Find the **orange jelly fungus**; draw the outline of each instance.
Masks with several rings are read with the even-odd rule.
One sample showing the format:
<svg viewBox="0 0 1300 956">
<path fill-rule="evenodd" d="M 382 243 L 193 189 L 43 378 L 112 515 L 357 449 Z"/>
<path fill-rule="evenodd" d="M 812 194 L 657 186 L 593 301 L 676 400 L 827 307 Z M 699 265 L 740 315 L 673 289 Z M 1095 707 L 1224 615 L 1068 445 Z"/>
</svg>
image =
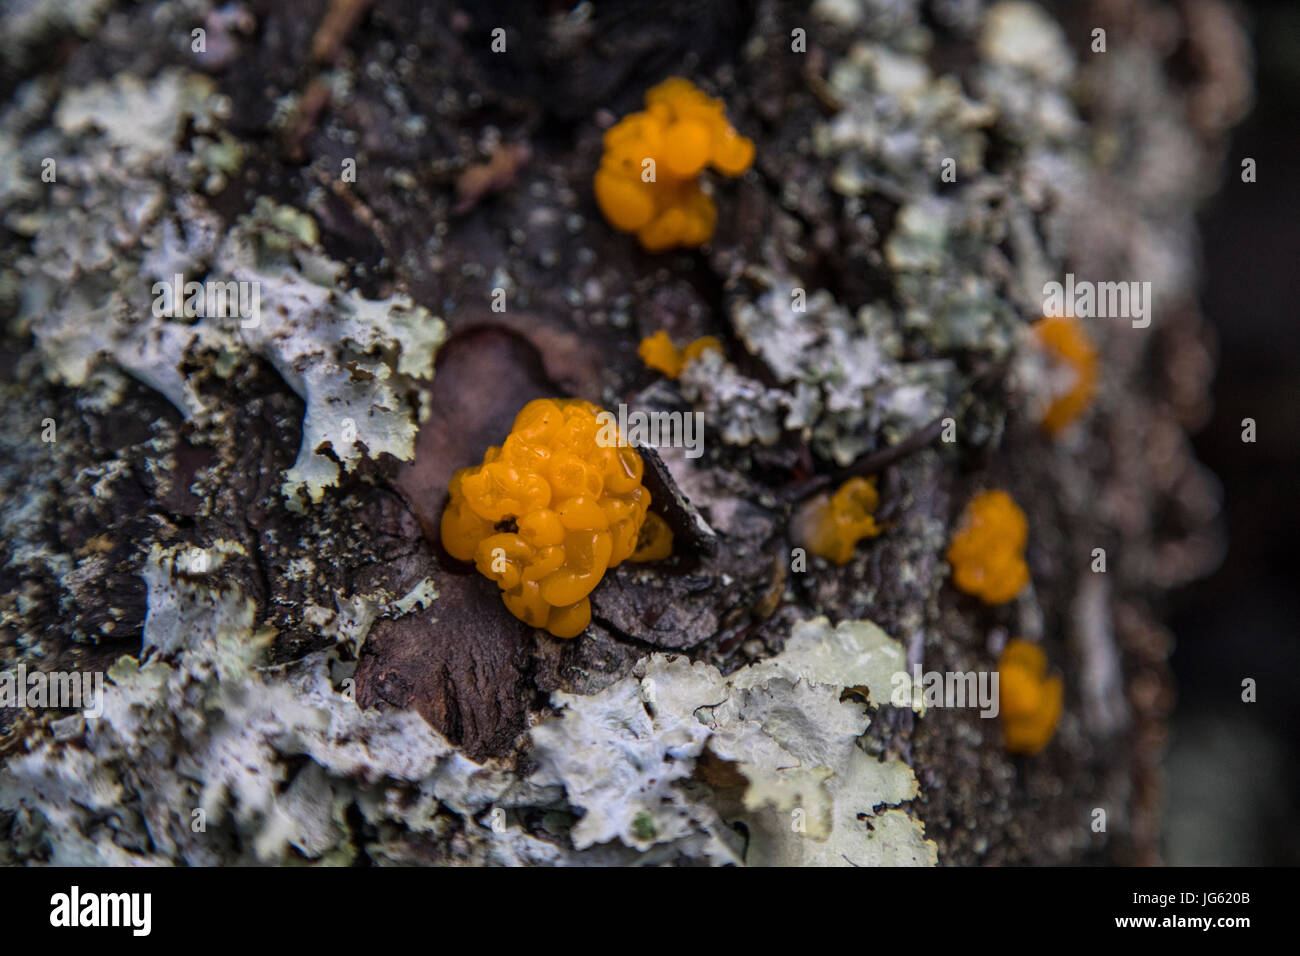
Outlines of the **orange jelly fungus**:
<svg viewBox="0 0 1300 956">
<path fill-rule="evenodd" d="M 852 559 L 856 545 L 861 539 L 877 536 L 881 530 L 872 515 L 880 502 L 874 479 L 853 476 L 845 482 L 829 498 L 823 497 L 814 501 L 797 515 L 795 521 L 795 537 L 807 546 L 809 550 L 837 565 L 844 565 Z"/>
<path fill-rule="evenodd" d="M 947 552 L 947 559 L 952 566 L 954 583 L 960 590 L 978 597 L 990 605 L 1006 603 L 1016 596 L 1029 581 L 1029 572 L 1023 556 L 1027 538 L 1027 522 L 1023 512 L 1005 491 L 992 490 L 979 493 L 969 502 Z"/>
<path fill-rule="evenodd" d="M 717 213 L 712 199 L 702 191 L 698 179 L 706 164 L 727 177 L 739 176 L 752 165 L 755 145 L 727 123 L 723 101 L 707 96 L 686 79 L 674 76 L 651 88 L 645 95 L 646 110 L 626 116 L 604 134 L 604 153 L 593 183 L 597 202 L 609 223 L 619 230 L 636 234 L 643 248 L 654 253 L 675 247 L 699 247 L 713 236 Z"/>
<path fill-rule="evenodd" d="M 657 513 L 649 512 L 642 527 L 637 547 L 628 560 L 639 563 L 651 562 L 665 559 L 671 555 L 674 537 L 667 523 Z"/>
<path fill-rule="evenodd" d="M 1003 724 L 1006 750 L 1016 753 L 1035 754 L 1042 750 L 1053 736 L 1061 715 L 1063 703 L 1063 682 L 1059 676 L 1047 676 L 1047 661 L 1043 651 L 1037 644 L 1013 638 L 1006 646 L 999 660 L 999 711 Z"/>
<path fill-rule="evenodd" d="M 498 583 L 506 606 L 518 619 L 565 639 L 580 634 L 591 620 L 589 596 L 607 570 L 634 555 L 646 518 L 651 496 L 642 483 L 643 461 L 633 448 L 597 439 L 608 423 L 597 417 L 602 410 L 586 401 L 537 399 L 525 405 L 502 446 L 489 448 L 481 465 L 457 471 L 449 485 L 450 499 L 441 519 L 441 540 L 448 553 L 460 560 L 474 562 L 479 572 Z"/>
<path fill-rule="evenodd" d="M 694 340 L 681 350 L 677 348 L 665 331 L 659 330 L 653 335 L 642 340 L 638 347 L 638 355 L 647 367 L 675 379 L 680 376 L 687 363 L 709 350 L 722 351 L 721 341 L 714 336 L 705 336 Z"/>
<path fill-rule="evenodd" d="M 1073 382 L 1067 389 L 1054 397 L 1041 422 L 1042 427 L 1050 434 L 1056 435 L 1081 416 L 1091 402 L 1096 388 L 1098 373 L 1097 353 L 1078 320 L 1067 316 L 1043 318 L 1033 326 L 1039 342 L 1057 364 L 1065 365 L 1073 374 Z"/>
</svg>

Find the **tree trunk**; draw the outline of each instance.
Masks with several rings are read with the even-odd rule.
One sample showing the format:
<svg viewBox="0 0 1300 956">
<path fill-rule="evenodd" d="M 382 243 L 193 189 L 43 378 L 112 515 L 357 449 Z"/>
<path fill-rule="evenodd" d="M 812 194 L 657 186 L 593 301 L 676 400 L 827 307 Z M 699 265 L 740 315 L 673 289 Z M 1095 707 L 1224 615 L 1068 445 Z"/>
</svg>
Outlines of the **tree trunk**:
<svg viewBox="0 0 1300 956">
<path fill-rule="evenodd" d="M 654 2 L 541 14 L 537 5 L 340 1 L 215 7 L 193 20 L 177 5 L 126 5 L 74 23 L 3 13 L 6 109 L 0 122 L 0 312 L 6 319 L 1 668 L 107 674 L 102 717 L 31 703 L 0 710 L 0 862 L 732 862 L 1149 863 L 1157 860 L 1160 751 L 1173 692 L 1160 595 L 1210 569 L 1220 550 L 1213 485 L 1186 443 L 1206 414 L 1213 342 L 1197 308 L 1195 208 L 1218 183 L 1226 132 L 1250 103 L 1249 56 L 1241 28 L 1215 0 L 1071 3 Z M 444 554 L 437 531 L 450 475 L 502 440 L 525 401 L 547 395 L 705 415 L 703 457 L 646 452 L 651 496 L 676 533 L 672 559 L 612 569 L 597 589 L 588 631 L 562 642 L 511 617 L 492 583 Z M 667 76 L 684 75 L 725 102 L 727 119 L 757 144 L 753 170 L 713 186 L 717 231 L 705 248 L 652 254 L 605 222 L 591 194 L 605 129 Z M 1064 712 L 1051 744 L 1033 757 L 1007 753 L 999 724 L 970 706 L 916 709 L 888 698 L 889 672 L 991 672 L 1008 638 L 1037 642 L 1065 684 Z M 1044 385 L 1030 325 L 1044 313 L 1044 284 L 1078 281 L 1151 283 L 1146 314 L 1081 320 L 1100 354 L 1098 389 L 1080 420 L 1056 437 L 1038 427 Z M 991 608 L 953 587 L 944 553 L 968 500 L 983 488 L 1006 488 L 1028 517 L 1031 583 L 1014 601 Z M 794 556 L 791 511 L 852 472 L 877 477 L 882 531 L 843 565 Z M 233 315 L 159 315 L 155 285 L 174 276 L 257 284 L 260 325 Z M 677 343 L 713 334 L 724 348 L 669 380 L 639 362 L 637 342 L 663 328 Z"/>
</svg>

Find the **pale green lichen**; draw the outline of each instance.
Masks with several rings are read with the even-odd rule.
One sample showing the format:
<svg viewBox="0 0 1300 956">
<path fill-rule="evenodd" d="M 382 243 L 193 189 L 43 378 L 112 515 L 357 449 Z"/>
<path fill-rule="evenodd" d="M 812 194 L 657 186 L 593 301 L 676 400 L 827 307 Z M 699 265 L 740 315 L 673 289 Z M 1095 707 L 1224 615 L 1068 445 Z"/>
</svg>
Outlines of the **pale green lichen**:
<svg viewBox="0 0 1300 956">
<path fill-rule="evenodd" d="M 55 124 L 64 134 L 82 137 L 92 130 L 99 131 L 104 145 L 117 151 L 121 161 L 132 167 L 142 166 L 173 153 L 185 122 L 192 119 L 205 128 L 216 114 L 223 112 L 221 99 L 214 96 L 215 86 L 209 78 L 170 69 L 149 82 L 133 74 L 123 72 L 107 82 L 95 82 L 81 88 L 70 89 L 61 99 L 54 115 Z"/>
<path fill-rule="evenodd" d="M 457 816 L 467 823 L 461 839 L 467 862 L 521 864 L 642 862 L 932 864 L 936 854 L 921 825 L 897 806 L 917 796 L 916 781 L 904 763 L 870 757 L 859 742 L 870 720 L 861 703 L 843 696 L 846 688 L 883 700 L 902 659 L 901 647 L 868 622 L 807 621 L 795 628 L 782 654 L 724 677 L 710 665 L 655 654 L 598 695 L 553 695 L 562 713 L 537 723 L 524 747 L 537 769 L 525 780 L 499 765 L 470 762 L 412 711 L 361 711 L 327 676 L 327 654 L 315 654 L 282 668 L 261 667 L 267 633 L 255 631 L 251 603 L 224 574 L 228 562 L 245 557 L 241 546 L 217 540 L 205 548 L 154 546 L 145 567 L 149 607 L 141 657 L 122 657 L 111 669 L 100 718 L 75 718 L 0 769 L 0 808 L 12 814 L 17 852 L 59 864 L 287 862 L 348 863 L 361 851 L 380 861 L 407 862 L 409 832 L 449 833 Z M 347 821 L 354 804 L 380 837 L 360 848 Z M 547 810 L 541 834 L 524 831 L 507 812 Z M 704 772 L 706 761 L 733 769 L 740 791 Z M 735 821 L 750 826 L 749 841 L 738 840 Z"/>
<path fill-rule="evenodd" d="M 843 466 L 872 447 L 873 437 L 882 433 L 892 441 L 916 431 L 937 416 L 947 404 L 946 385 L 954 379 L 950 360 L 903 362 L 900 337 L 886 313 L 877 307 L 864 307 L 854 317 L 825 290 L 806 291 L 791 277 L 778 275 L 767 269 L 751 268 L 746 275 L 755 285 L 755 295 L 735 298 L 732 316 L 733 329 L 749 351 L 764 362 L 784 388 L 769 387 L 747 377 L 715 351 L 689 364 L 681 377 L 683 395 L 706 413 L 706 420 L 721 422 L 722 439 L 733 444 L 773 444 L 786 430 L 798 433 L 826 456 Z"/>
<path fill-rule="evenodd" d="M 871 718 L 845 688 L 883 701 L 903 657 L 900 646 L 867 622 L 806 621 L 795 628 L 783 653 L 724 677 L 710 665 L 654 654 L 598 695 L 553 695 L 562 713 L 541 720 L 522 744 L 536 770 L 525 780 L 501 765 L 471 763 L 412 711 L 362 711 L 328 676 L 328 654 L 318 653 L 280 668 L 262 666 L 269 633 L 255 627 L 254 607 L 231 573 L 249 556 L 238 543 L 216 540 L 204 546 L 152 546 L 144 567 L 148 606 L 140 657 L 123 657 L 109 670 L 102 717 L 70 719 L 0 770 L 0 809 L 12 814 L 16 852 L 60 864 L 288 862 L 347 863 L 363 852 L 381 862 L 411 862 L 409 833 L 458 834 L 465 862 L 517 864 L 668 862 L 747 863 L 932 863 L 935 853 L 920 824 L 896 806 L 917 796 L 915 780 L 905 764 L 870 757 L 859 742 Z M 358 847 L 347 816 L 354 804 L 379 837 Z M 397 600 L 395 611 L 432 597 L 425 581 Z M 544 811 L 542 831 L 530 833 L 518 824 L 519 811 Z M 731 768 L 740 789 L 707 774 L 708 763 Z M 735 821 L 751 827 L 748 842 L 738 840 Z"/>
<path fill-rule="evenodd" d="M 932 191 L 936 172 L 945 159 L 954 159 L 959 170 L 981 169 L 987 145 L 984 131 L 996 114 L 989 105 L 969 99 L 954 76 L 934 76 L 923 57 L 896 50 L 885 44 L 857 42 L 833 68 L 827 82 L 831 91 L 846 107 L 814 130 L 814 148 L 819 155 L 836 158 L 829 185 L 839 194 L 855 198 L 878 190 L 893 198 L 902 198 L 904 185 L 921 194 Z M 935 135 L 918 135 L 918 129 L 935 130 Z"/>
<path fill-rule="evenodd" d="M 283 488 L 292 505 L 302 489 L 313 502 L 338 479 L 341 466 L 350 471 L 364 455 L 373 459 L 384 453 L 404 461 L 413 458 L 420 399 L 416 380 L 432 378 L 434 355 L 446 335 L 443 323 L 401 294 L 374 301 L 336 285 L 344 267 L 327 259 L 310 242 L 316 228 L 309 218 L 264 200 L 232 230 L 216 259 L 222 273 L 237 281 L 257 283 L 261 291 L 261 322 L 252 328 L 239 327 L 240 340 L 250 351 L 267 357 L 307 405 L 300 456 L 286 475 Z M 331 448 L 331 458 L 321 454 L 323 446 Z"/>
<path fill-rule="evenodd" d="M 33 231 L 33 255 L 19 261 L 25 298 L 19 320 L 29 323 L 47 360 L 48 374 L 69 385 L 84 386 L 103 360 L 110 360 L 165 396 L 187 417 L 211 418 L 225 413 L 220 404 L 199 396 L 193 375 L 181 372 L 182 361 L 209 361 L 218 375 L 230 375 L 251 356 L 263 356 L 306 402 L 301 450 L 284 478 L 283 491 L 293 507 L 314 501 L 364 457 L 411 460 L 422 402 L 418 381 L 432 377 L 434 356 L 446 333 L 442 321 L 400 293 L 374 301 L 340 285 L 345 267 L 322 254 L 316 224 L 309 215 L 262 198 L 228 230 L 196 194 L 213 175 L 226 175 L 238 168 L 240 150 L 219 126 L 229 107 L 208 78 L 169 69 L 148 82 L 129 74 L 64 93 L 53 112 L 58 131 L 57 189 L 0 189 L 0 204 L 14 207 Z M 204 315 L 195 320 L 154 314 L 158 283 L 170 284 L 177 275 L 214 283 L 251 283 L 261 301 L 258 316 Z M 7 183 L 15 160 L 8 136 L 0 137 L 0 184 Z"/>
<path fill-rule="evenodd" d="M 427 577 L 422 579 L 400 597 L 383 588 L 352 595 L 334 594 L 335 606 L 333 610 L 308 602 L 304 608 L 304 621 L 317 633 L 350 647 L 353 656 L 358 654 L 373 623 L 383 617 L 394 618 L 403 616 L 418 608 L 422 609 L 431 605 L 438 596 L 438 591 L 432 579 Z"/>
<path fill-rule="evenodd" d="M 844 696 L 845 689 L 864 689 L 875 702 L 886 702 L 894 675 L 904 669 L 902 647 L 869 622 L 855 621 L 832 627 L 824 617 L 796 625 L 782 654 L 724 676 L 710 665 L 657 654 L 638 662 L 631 675 L 592 695 L 553 694 L 562 714 L 533 728 L 534 783 L 562 786 L 568 802 L 583 813 L 570 834 L 577 849 L 618 841 L 638 851 L 667 850 L 704 861 L 761 864 L 934 864 L 937 855 L 920 824 L 896 806 L 917 796 L 917 783 L 905 763 L 869 756 L 859 742 L 871 721 L 862 704 Z M 738 796 L 719 783 L 719 764 L 742 783 Z M 748 827 L 749 841 L 738 845 L 732 823 Z"/>
<path fill-rule="evenodd" d="M 14 814 L 18 852 L 61 865 L 278 862 L 296 859 L 345 864 L 361 852 L 346 821 L 346 808 L 357 802 L 370 822 L 381 827 L 408 823 L 412 802 L 425 795 L 428 813 L 479 814 L 515 786 L 509 774 L 469 762 L 413 711 L 361 711 L 348 695 L 329 684 L 326 654 L 314 654 L 286 668 L 261 667 L 268 634 L 254 629 L 252 602 L 223 573 L 227 562 L 243 556 L 240 546 L 218 540 L 204 549 L 154 546 L 145 565 L 149 609 L 140 657 L 123 657 L 110 669 L 100 718 L 78 718 L 59 735 L 44 738 L 0 767 L 0 809 Z M 556 857 L 557 851 L 517 830 L 499 835 L 488 829 L 479 844 L 483 862 L 537 862 Z M 303 756 L 308 762 L 296 772 L 290 769 Z"/>
<path fill-rule="evenodd" d="M 762 239 L 762 261 L 789 263 L 783 267 L 737 267 L 728 283 L 730 320 L 735 334 L 776 380 L 746 374 L 719 355 L 707 356 L 690 365 L 681 379 L 682 394 L 706 414 L 723 441 L 731 445 L 774 444 L 793 434 L 839 466 L 911 434 L 946 413 L 963 419 L 970 390 L 960 368 L 1005 361 L 1022 348 L 1024 318 L 1040 315 L 1042 283 L 1060 267 L 1066 243 L 1057 209 L 1070 200 L 1059 193 L 1071 186 L 1086 196 L 1079 118 L 1064 88 L 1075 70 L 1056 25 L 1043 11 L 1016 3 L 994 5 L 979 36 L 987 57 L 974 67 L 978 82 L 965 87 L 955 75 L 938 75 L 930 64 L 930 35 L 914 3 L 883 0 L 820 0 L 813 14 L 844 33 L 844 55 L 830 63 L 827 91 L 839 108 L 814 125 L 805 149 L 828 169 L 826 180 L 783 192 L 784 206 L 820 210 L 832 201 L 843 206 L 835 254 L 850 271 L 868 270 L 891 291 L 850 309 L 839 290 L 809 288 L 793 270 L 807 255 L 794 244 L 783 246 L 780 229 Z M 1019 142 L 1027 175 L 1020 179 L 987 168 L 994 132 Z M 971 434 L 997 428 L 1000 409 L 986 408 L 965 422 Z M 1037 64 L 1015 52 L 1021 40 L 1051 63 Z M 979 18 L 967 17 L 962 29 L 975 35 Z"/>
<path fill-rule="evenodd" d="M 0 22 L 0 58 L 17 66 L 26 66 L 41 44 L 64 32 L 73 32 L 83 37 L 90 36 L 112 4 L 109 0 L 12 0 L 6 4 Z"/>
</svg>

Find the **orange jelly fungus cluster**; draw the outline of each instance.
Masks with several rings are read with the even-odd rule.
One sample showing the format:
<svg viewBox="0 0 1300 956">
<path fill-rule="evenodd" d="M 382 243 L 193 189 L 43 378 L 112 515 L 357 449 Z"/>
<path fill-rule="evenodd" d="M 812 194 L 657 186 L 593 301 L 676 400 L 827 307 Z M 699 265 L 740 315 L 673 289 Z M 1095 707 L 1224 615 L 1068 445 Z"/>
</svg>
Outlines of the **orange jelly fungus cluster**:
<svg viewBox="0 0 1300 956">
<path fill-rule="evenodd" d="M 674 536 L 666 522 L 656 513 L 648 512 L 640 533 L 637 548 L 627 560 L 637 563 L 658 561 L 668 558 L 672 552 Z"/>
<path fill-rule="evenodd" d="M 644 249 L 655 252 L 675 247 L 698 247 L 712 238 L 717 216 L 713 201 L 700 187 L 699 176 L 707 164 L 728 178 L 738 176 L 751 167 L 755 145 L 726 122 L 724 103 L 703 93 L 685 78 L 673 77 L 648 90 L 645 96 L 646 110 L 627 115 L 605 133 L 602 162 L 593 180 L 596 199 L 607 220 L 619 231 L 635 233 Z"/>
<path fill-rule="evenodd" d="M 1094 395 L 1098 374 L 1098 358 L 1094 347 L 1077 319 L 1067 316 L 1043 318 L 1033 326 L 1039 342 L 1055 362 L 1065 365 L 1073 372 L 1073 385 L 1054 398 L 1040 423 L 1049 434 L 1057 434 L 1077 419 L 1086 410 Z"/>
<path fill-rule="evenodd" d="M 814 504 L 809 515 L 800 521 L 802 533 L 798 535 L 812 552 L 838 565 L 844 565 L 852 559 L 857 543 L 864 538 L 877 536 L 881 530 L 872 515 L 880 502 L 874 479 L 854 477 L 849 479 L 829 498 Z"/>
<path fill-rule="evenodd" d="M 680 376 L 687 363 L 709 350 L 722 351 L 721 341 L 714 336 L 705 336 L 694 340 L 681 350 L 674 344 L 665 331 L 659 330 L 653 335 L 643 339 L 638 347 L 638 355 L 647 367 L 674 379 Z"/>
<path fill-rule="evenodd" d="M 969 502 L 947 551 L 947 559 L 952 566 L 954 584 L 963 591 L 976 596 L 989 605 L 1006 603 L 1016 596 L 1029 581 L 1029 571 L 1023 557 L 1027 538 L 1027 521 L 1022 511 L 1005 491 L 991 490 L 978 494 Z"/>
<path fill-rule="evenodd" d="M 441 520 L 442 544 L 458 560 L 473 561 L 482 574 L 498 583 L 506 606 L 518 619 L 565 639 L 580 634 L 591 620 L 589 596 L 607 570 L 634 556 L 647 520 L 650 495 L 642 483 L 643 461 L 633 448 L 597 439 L 607 424 L 597 417 L 602 410 L 586 401 L 538 399 L 525 405 L 502 446 L 489 448 L 481 465 L 457 471 L 449 485 L 450 500 Z M 656 515 L 650 525 L 645 551 L 635 555 L 637 560 L 655 560 L 671 551 L 672 536 Z"/>
<path fill-rule="evenodd" d="M 1010 640 L 999 659 L 999 711 L 1003 724 L 1006 750 L 1016 753 L 1035 754 L 1042 750 L 1054 735 L 1062 711 L 1063 699 L 1063 682 L 1059 676 L 1048 676 L 1046 656 L 1038 645 L 1024 640 Z"/>
</svg>

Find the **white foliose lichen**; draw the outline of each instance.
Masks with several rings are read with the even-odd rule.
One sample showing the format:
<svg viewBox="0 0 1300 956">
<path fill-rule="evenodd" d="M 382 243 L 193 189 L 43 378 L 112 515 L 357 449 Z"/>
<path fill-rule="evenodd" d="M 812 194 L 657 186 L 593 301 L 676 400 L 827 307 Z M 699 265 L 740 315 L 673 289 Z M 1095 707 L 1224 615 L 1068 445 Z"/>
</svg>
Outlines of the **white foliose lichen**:
<svg viewBox="0 0 1300 956">
<path fill-rule="evenodd" d="M 261 313 L 258 323 L 238 322 L 241 343 L 251 352 L 266 357 L 307 404 L 300 455 L 285 477 L 283 491 L 292 503 L 302 489 L 313 502 L 339 478 L 340 465 L 349 472 L 364 455 L 374 458 L 386 453 L 400 460 L 412 460 L 421 408 L 417 380 L 432 378 L 435 353 L 445 338 L 445 324 L 402 294 L 375 301 L 337 286 L 344 267 L 326 258 L 315 246 L 315 227 L 310 218 L 263 200 L 231 230 L 216 259 L 221 274 L 241 283 L 254 283 L 260 289 Z M 333 457 L 320 453 L 328 445 Z"/>
<path fill-rule="evenodd" d="M 942 171 L 945 161 L 952 161 L 954 170 L 968 171 L 982 168 L 987 140 L 982 131 L 996 115 L 989 105 L 973 101 L 964 94 L 958 80 L 950 75 L 935 77 L 924 58 L 880 43 L 856 42 L 827 78 L 829 89 L 845 107 L 837 114 L 814 128 L 814 148 L 819 155 L 836 157 L 837 163 L 829 182 L 836 193 L 855 198 L 877 190 L 894 199 L 905 198 L 907 186 L 915 194 L 933 191 L 936 171 Z"/>
<path fill-rule="evenodd" d="M 53 110 L 55 132 L 18 150 L 16 133 L 30 124 L 31 105 L 14 105 L 0 121 L 0 209 L 10 224 L 32 235 L 33 254 L 17 262 L 23 301 L 19 316 L 34 332 L 52 379 L 83 387 L 106 359 L 166 396 L 186 417 L 219 418 L 227 411 L 219 401 L 201 397 L 183 362 L 209 361 L 218 375 L 229 375 L 254 355 L 267 359 L 306 403 L 301 449 L 281 488 L 293 508 L 315 500 L 364 457 L 411 460 L 421 411 L 420 381 L 432 377 L 434 356 L 446 333 L 443 322 L 402 294 L 372 301 L 340 284 L 345 267 L 322 254 L 312 217 L 262 198 L 228 230 L 202 198 L 239 166 L 241 150 L 220 126 L 230 107 L 207 77 L 169 69 L 148 82 L 128 73 L 64 93 Z M 7 173 L 15 164 L 39 170 L 41 151 L 57 158 L 51 183 L 38 190 Z M 192 296 L 185 282 L 202 282 L 204 296 Z M 168 295 L 180 275 L 182 295 Z"/>
<path fill-rule="evenodd" d="M 917 784 L 907 765 L 869 756 L 858 743 L 871 718 L 846 689 L 883 701 L 904 659 L 901 647 L 868 622 L 806 621 L 795 628 L 782 654 L 724 677 L 710 665 L 654 654 L 598 695 L 554 694 L 562 713 L 539 721 L 524 744 L 535 770 L 525 779 L 507 765 L 471 762 L 413 711 L 360 710 L 344 687 L 330 682 L 328 651 L 274 668 L 262 665 L 272 630 L 256 628 L 254 607 L 226 566 L 248 558 L 237 542 L 216 540 L 203 547 L 153 545 L 144 566 L 148 607 L 140 656 L 123 656 L 109 670 L 98 716 L 74 715 L 0 767 L 0 810 L 12 814 L 13 843 L 2 858 L 68 865 L 277 862 L 348 863 L 363 853 L 376 862 L 419 862 L 420 833 L 448 841 L 463 863 L 548 865 L 584 863 L 923 864 L 936 860 L 923 826 L 896 806 L 917 796 Z M 358 810 L 374 838 L 360 844 L 351 818 Z M 749 827 L 742 840 L 734 823 Z"/>
<path fill-rule="evenodd" d="M 724 676 L 712 665 L 656 654 L 639 662 L 632 674 L 594 695 L 553 694 L 562 714 L 533 728 L 534 784 L 562 787 L 567 802 L 583 814 L 570 833 L 576 849 L 617 842 L 641 852 L 672 853 L 713 863 L 864 865 L 924 865 L 936 862 L 936 847 L 925 839 L 923 825 L 895 806 L 918 795 L 911 768 L 894 759 L 881 761 L 865 753 L 858 741 L 871 721 L 861 702 L 843 698 L 846 689 L 866 690 L 875 702 L 885 702 L 895 675 L 905 670 L 903 648 L 868 621 L 850 621 L 833 628 L 823 616 L 796 625 L 782 654 Z M 738 841 L 732 823 L 744 823 L 749 839 Z"/>
<path fill-rule="evenodd" d="M 153 546 L 144 567 L 149 607 L 140 657 L 122 657 L 108 670 L 101 715 L 68 717 L 60 733 L 42 738 L 26 753 L 8 759 L 0 770 L 0 809 L 15 814 L 16 854 L 60 865 L 217 864 L 305 860 L 320 863 L 347 863 L 363 851 L 346 819 L 354 802 L 374 826 L 408 828 L 418 821 L 420 801 L 429 820 L 442 813 L 441 824 L 482 813 L 510 791 L 538 800 L 506 772 L 469 761 L 413 711 L 361 711 L 348 694 L 330 684 L 325 652 L 276 669 L 260 666 L 271 632 L 254 629 L 254 603 L 222 574 L 225 562 L 243 556 L 242 545 L 218 540 L 203 548 Z M 556 848 L 516 829 L 474 828 L 467 842 L 480 862 L 548 862 L 560 854 Z"/>
<path fill-rule="evenodd" d="M 784 388 L 771 388 L 744 375 L 717 352 L 708 352 L 688 365 L 681 378 L 683 394 L 705 412 L 707 421 L 719 422 L 723 440 L 734 445 L 775 443 L 787 429 L 796 432 L 839 465 L 845 465 L 872 448 L 878 434 L 894 441 L 920 428 L 940 414 L 946 405 L 945 383 L 953 380 L 951 361 L 901 362 L 901 343 L 887 316 L 879 308 L 863 307 L 855 318 L 823 289 L 808 294 L 792 277 L 778 275 L 767 269 L 751 268 L 747 274 L 761 290 L 754 297 L 738 297 L 733 305 L 732 326 L 749 351 L 764 362 Z"/>
<path fill-rule="evenodd" d="M 0 57 L 17 67 L 28 65 L 42 43 L 48 42 L 51 37 L 66 32 L 73 32 L 83 37 L 89 37 L 112 5 L 108 0 L 11 0 L 4 5 L 3 14 L 0 18 Z"/>
</svg>

